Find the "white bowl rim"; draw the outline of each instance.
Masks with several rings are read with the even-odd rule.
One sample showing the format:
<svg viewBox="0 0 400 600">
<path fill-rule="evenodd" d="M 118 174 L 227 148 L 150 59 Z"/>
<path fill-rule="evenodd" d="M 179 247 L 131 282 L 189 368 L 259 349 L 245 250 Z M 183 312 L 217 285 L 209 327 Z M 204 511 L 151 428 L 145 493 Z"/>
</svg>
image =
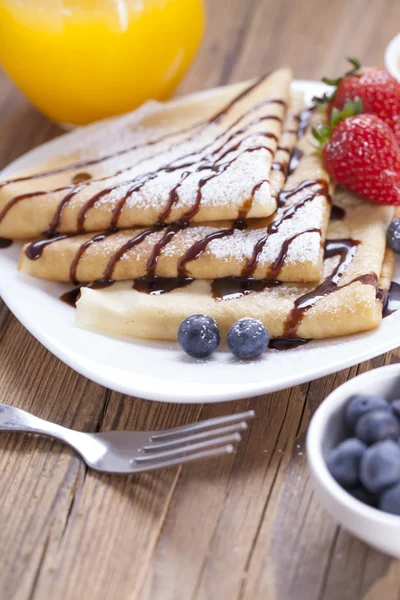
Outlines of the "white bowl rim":
<svg viewBox="0 0 400 600">
<path fill-rule="evenodd" d="M 390 41 L 386 49 L 385 54 L 385 65 L 390 74 L 400 80 L 400 32 Z"/>
<path fill-rule="evenodd" d="M 360 384 L 366 383 L 372 379 L 379 379 L 381 375 L 400 377 L 400 363 L 388 365 L 368 371 L 349 380 L 334 390 L 322 403 L 313 415 L 308 429 L 306 443 L 307 460 L 312 473 L 319 481 L 321 485 L 336 502 L 341 504 L 345 509 L 381 525 L 400 527 L 400 517 L 380 510 L 370 506 L 356 499 L 337 483 L 328 470 L 322 451 L 323 433 L 331 416 L 345 404 L 353 393 L 360 392 Z M 346 389 L 346 394 L 342 395 Z"/>
</svg>

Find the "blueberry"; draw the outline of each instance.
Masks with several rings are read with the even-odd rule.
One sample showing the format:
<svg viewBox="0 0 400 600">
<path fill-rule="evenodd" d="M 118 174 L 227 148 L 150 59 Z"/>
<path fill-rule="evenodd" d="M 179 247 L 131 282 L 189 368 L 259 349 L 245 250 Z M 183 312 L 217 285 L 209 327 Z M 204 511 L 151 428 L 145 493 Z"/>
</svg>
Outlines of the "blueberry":
<svg viewBox="0 0 400 600">
<path fill-rule="evenodd" d="M 394 514 L 400 516 L 400 482 L 383 491 L 379 499 L 379 508 L 383 511 Z"/>
<path fill-rule="evenodd" d="M 393 413 L 396 417 L 400 419 L 400 399 L 394 399 L 390 404 L 391 409 Z"/>
<path fill-rule="evenodd" d="M 258 357 L 267 349 L 269 342 L 269 333 L 263 324 L 258 320 L 250 318 L 242 318 L 232 325 L 227 335 L 227 343 L 230 350 L 236 357 L 243 359 L 252 359 Z"/>
<path fill-rule="evenodd" d="M 390 405 L 383 397 L 370 395 L 358 394 L 351 397 L 345 409 L 345 416 L 344 414 L 345 423 L 352 432 L 359 418 L 366 413 L 373 410 L 384 409 L 390 409 Z"/>
<path fill-rule="evenodd" d="M 331 474 L 339 484 L 345 487 L 355 486 L 359 481 L 359 467 L 362 456 L 367 447 L 363 442 L 355 438 L 349 438 L 342 442 L 330 452 L 327 458 L 327 467 Z"/>
<path fill-rule="evenodd" d="M 189 355 L 195 358 L 204 358 L 210 356 L 218 347 L 220 343 L 220 331 L 216 321 L 205 315 L 192 315 L 184 320 L 181 324 L 178 331 L 178 342 L 184 351 Z"/>
<path fill-rule="evenodd" d="M 400 482 L 400 446 L 392 440 L 384 440 L 369 447 L 364 453 L 361 460 L 360 469 L 360 480 L 364 487 L 371 493 L 379 493 L 386 488 L 396 483 Z"/>
<path fill-rule="evenodd" d="M 355 435 L 360 439 L 367 444 L 370 444 L 387 439 L 397 440 L 400 435 L 400 424 L 397 418 L 392 413 L 385 410 L 374 410 L 363 415 L 357 422 L 355 428 Z"/>
<path fill-rule="evenodd" d="M 377 504 L 375 496 L 369 492 L 363 487 L 360 485 L 353 488 L 347 490 L 353 497 L 367 505 L 376 507 Z"/>
<path fill-rule="evenodd" d="M 390 248 L 396 253 L 400 253 L 400 218 L 397 218 L 392 222 L 388 228 L 387 233 L 387 242 Z"/>
</svg>

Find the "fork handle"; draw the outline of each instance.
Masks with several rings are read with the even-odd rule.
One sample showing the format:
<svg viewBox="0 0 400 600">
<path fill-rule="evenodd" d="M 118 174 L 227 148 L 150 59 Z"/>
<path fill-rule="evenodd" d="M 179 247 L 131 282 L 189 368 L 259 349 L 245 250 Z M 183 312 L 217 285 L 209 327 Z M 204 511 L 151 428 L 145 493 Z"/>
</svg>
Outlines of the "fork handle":
<svg viewBox="0 0 400 600">
<path fill-rule="evenodd" d="M 69 429 L 38 417 L 24 410 L 5 404 L 0 404 L 0 431 L 16 431 L 36 433 L 52 437 L 76 447 L 82 434 L 80 432 Z"/>
</svg>

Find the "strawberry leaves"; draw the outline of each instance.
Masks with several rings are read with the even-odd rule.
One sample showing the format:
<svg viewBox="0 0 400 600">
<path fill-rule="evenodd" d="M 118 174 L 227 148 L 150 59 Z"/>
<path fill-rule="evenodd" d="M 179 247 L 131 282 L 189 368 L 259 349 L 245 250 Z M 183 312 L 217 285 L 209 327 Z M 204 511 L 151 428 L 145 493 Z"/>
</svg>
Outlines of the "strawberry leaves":
<svg viewBox="0 0 400 600">
<path fill-rule="evenodd" d="M 320 125 L 312 128 L 312 133 L 314 137 L 319 143 L 321 147 L 327 143 L 331 136 L 333 131 L 338 124 L 345 119 L 362 113 L 363 108 L 361 99 L 357 97 L 353 100 L 347 100 L 342 110 L 338 110 L 337 108 L 333 108 L 331 116 L 331 122 L 327 125 Z"/>
<path fill-rule="evenodd" d="M 359 60 L 351 57 L 347 57 L 347 59 L 353 67 L 348 71 L 341 77 L 335 79 L 331 79 L 326 77 L 322 78 L 322 81 L 328 85 L 337 87 L 342 81 L 345 77 L 352 76 L 358 72 L 361 68 L 361 64 Z"/>
<path fill-rule="evenodd" d="M 342 82 L 346 77 L 350 77 L 358 73 L 361 68 L 361 64 L 359 60 L 355 58 L 351 57 L 347 57 L 347 59 L 353 67 L 349 70 L 342 76 L 335 79 L 331 79 L 326 77 L 321 78 L 323 82 L 328 85 L 337 88 Z M 334 98 L 336 90 L 331 93 L 326 92 L 320 97 L 316 96 L 312 98 L 313 103 L 318 106 L 324 107 L 329 105 Z"/>
</svg>

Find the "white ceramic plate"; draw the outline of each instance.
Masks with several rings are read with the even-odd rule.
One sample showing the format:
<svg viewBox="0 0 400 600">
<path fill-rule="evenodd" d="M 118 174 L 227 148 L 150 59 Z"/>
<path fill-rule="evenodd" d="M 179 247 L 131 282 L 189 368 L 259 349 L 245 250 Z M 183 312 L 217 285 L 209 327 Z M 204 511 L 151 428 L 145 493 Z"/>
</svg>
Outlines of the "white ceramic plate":
<svg viewBox="0 0 400 600">
<path fill-rule="evenodd" d="M 16 269 L 21 245 L 15 243 L 8 249 L 0 251 L 0 292 L 4 301 L 20 322 L 47 348 L 68 365 L 93 381 L 120 392 L 149 399 L 182 403 L 216 402 L 242 398 L 284 389 L 332 373 L 388 351 L 400 345 L 400 311 L 385 319 L 379 329 L 370 333 L 309 344 L 289 351 L 268 351 L 259 360 L 241 363 L 224 350 L 219 350 L 209 360 L 195 361 L 183 354 L 175 343 L 142 341 L 104 335 L 80 329 L 74 326 L 74 309 L 59 301 L 59 296 L 73 286 L 41 281 L 19 273 Z M 15 161 L 1 173 L 5 176 L 43 160 L 54 154 L 65 152 L 67 146 L 72 148 L 76 139 L 76 131 L 37 148 Z M 303 89 L 309 98 L 322 92 L 325 87 L 318 83 L 298 81 L 293 86 Z M 395 274 L 400 282 L 400 261 Z"/>
</svg>

